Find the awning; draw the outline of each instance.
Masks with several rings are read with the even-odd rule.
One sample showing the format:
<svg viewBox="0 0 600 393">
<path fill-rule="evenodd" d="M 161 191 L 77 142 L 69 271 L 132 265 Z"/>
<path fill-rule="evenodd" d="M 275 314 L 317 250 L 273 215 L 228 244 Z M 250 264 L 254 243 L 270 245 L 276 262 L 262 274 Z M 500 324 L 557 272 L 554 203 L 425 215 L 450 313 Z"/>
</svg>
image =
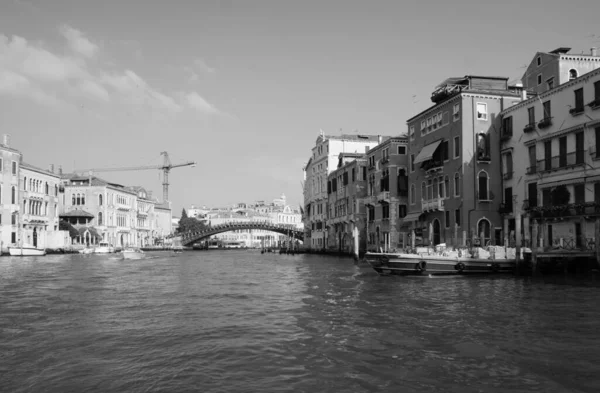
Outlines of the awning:
<svg viewBox="0 0 600 393">
<path fill-rule="evenodd" d="M 437 141 L 423 147 L 420 152 L 417 156 L 414 161 L 414 165 L 431 159 L 433 156 L 437 148 L 441 142 L 441 140 Z"/>
<path fill-rule="evenodd" d="M 401 219 L 405 222 L 414 221 L 418 221 L 418 219 L 422 214 L 422 212 L 412 212 L 414 213 L 409 213 L 403 218 Z"/>
</svg>

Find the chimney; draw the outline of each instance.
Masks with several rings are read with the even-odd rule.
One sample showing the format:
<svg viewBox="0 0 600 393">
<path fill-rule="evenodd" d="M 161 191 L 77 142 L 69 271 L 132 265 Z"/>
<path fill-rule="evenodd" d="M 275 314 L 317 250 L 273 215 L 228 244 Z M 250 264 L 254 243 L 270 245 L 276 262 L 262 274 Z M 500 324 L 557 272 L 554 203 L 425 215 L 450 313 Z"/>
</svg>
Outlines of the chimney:
<svg viewBox="0 0 600 393">
<path fill-rule="evenodd" d="M 522 101 L 527 100 L 527 92 L 525 88 L 523 86 L 522 82 L 517 82 L 515 85 L 516 88 L 520 90 L 521 96 Z"/>
<path fill-rule="evenodd" d="M 3 140 L 2 144 L 6 147 L 10 147 L 10 135 L 8 134 L 4 134 L 3 136 Z"/>
<path fill-rule="evenodd" d="M 378 143 L 381 144 L 382 142 L 382 136 L 380 135 L 378 135 Z"/>
<path fill-rule="evenodd" d="M 53 173 L 54 173 L 54 164 L 50 164 L 49 169 L 50 172 Z"/>
<path fill-rule="evenodd" d="M 58 174 L 62 176 L 63 174 L 62 166 L 60 164 L 58 167 Z"/>
<path fill-rule="evenodd" d="M 597 49 L 596 47 L 592 47 L 590 50 L 591 57 L 592 56 L 598 56 L 597 53 Z"/>
<path fill-rule="evenodd" d="M 369 152 L 369 146 L 365 146 L 365 154 Z"/>
</svg>

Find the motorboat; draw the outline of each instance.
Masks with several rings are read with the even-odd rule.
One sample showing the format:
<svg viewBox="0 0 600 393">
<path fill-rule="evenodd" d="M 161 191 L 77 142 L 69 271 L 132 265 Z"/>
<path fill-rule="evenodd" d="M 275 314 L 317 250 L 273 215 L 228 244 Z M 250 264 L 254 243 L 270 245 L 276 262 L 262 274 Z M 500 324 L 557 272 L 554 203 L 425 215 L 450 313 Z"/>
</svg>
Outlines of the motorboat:
<svg viewBox="0 0 600 393">
<path fill-rule="evenodd" d="M 20 246 L 9 246 L 8 248 L 10 256 L 42 256 L 46 255 L 46 250 L 37 248 L 32 245 L 27 244 L 23 244 Z"/>
<path fill-rule="evenodd" d="M 122 253 L 123 259 L 133 260 L 145 258 L 145 254 L 144 251 L 139 248 L 133 247 L 128 247 L 124 249 L 123 249 Z"/>
<path fill-rule="evenodd" d="M 78 251 L 80 252 L 78 253 L 83 254 L 90 254 L 94 253 L 94 249 L 89 247 L 87 247 Z"/>
<path fill-rule="evenodd" d="M 94 253 L 99 254 L 115 253 L 115 248 L 107 242 L 100 242 L 94 249 Z"/>
<path fill-rule="evenodd" d="M 417 275 L 458 274 L 513 273 L 516 266 L 516 257 L 514 249 L 508 251 L 503 247 L 494 247 L 490 246 L 487 251 L 480 247 L 474 250 L 465 249 L 436 251 L 431 248 L 416 249 L 409 253 L 379 252 L 369 252 L 365 253 L 365 259 L 376 272 L 382 275 L 396 274 L 405 275 L 410 274 Z"/>
</svg>

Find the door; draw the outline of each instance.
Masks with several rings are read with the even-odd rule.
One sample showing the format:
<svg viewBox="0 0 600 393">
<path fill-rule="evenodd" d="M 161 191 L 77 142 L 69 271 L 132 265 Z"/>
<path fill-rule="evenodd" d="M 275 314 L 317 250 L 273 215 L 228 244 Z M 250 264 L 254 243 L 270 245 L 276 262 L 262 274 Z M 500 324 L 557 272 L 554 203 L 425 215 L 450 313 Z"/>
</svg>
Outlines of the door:
<svg viewBox="0 0 600 393">
<path fill-rule="evenodd" d="M 502 237 L 502 229 L 500 228 L 495 228 L 494 244 L 492 245 L 500 245 L 504 244 Z"/>
<path fill-rule="evenodd" d="M 538 183 L 534 182 L 528 184 L 528 202 L 530 209 L 531 207 L 535 207 L 538 205 L 537 202 L 537 184 Z"/>
<path fill-rule="evenodd" d="M 37 238 L 38 240 L 37 228 L 34 228 L 33 233 L 33 247 L 37 248 Z"/>
<path fill-rule="evenodd" d="M 433 245 L 436 245 L 441 243 L 441 228 L 440 221 L 436 219 L 433 222 Z"/>
<path fill-rule="evenodd" d="M 513 209 L 513 198 L 512 187 L 508 187 L 503 191 L 505 191 L 504 200 L 505 208 L 505 212 L 508 213 L 512 213 Z"/>
<path fill-rule="evenodd" d="M 552 167 L 551 162 L 552 154 L 551 145 L 551 141 L 547 141 L 545 142 L 544 143 L 544 165 L 543 169 L 546 170 L 551 170 Z"/>
<path fill-rule="evenodd" d="M 553 244 L 553 229 L 551 224 L 548 224 L 547 227 L 547 231 L 548 239 L 547 237 L 548 242 L 546 247 L 551 247 Z"/>
<path fill-rule="evenodd" d="M 567 166 L 567 136 L 563 136 L 559 138 L 559 167 L 563 167 Z"/>
<path fill-rule="evenodd" d="M 582 246 L 582 233 L 581 224 L 579 223 L 575 223 L 575 243 L 577 248 L 581 248 Z"/>
</svg>

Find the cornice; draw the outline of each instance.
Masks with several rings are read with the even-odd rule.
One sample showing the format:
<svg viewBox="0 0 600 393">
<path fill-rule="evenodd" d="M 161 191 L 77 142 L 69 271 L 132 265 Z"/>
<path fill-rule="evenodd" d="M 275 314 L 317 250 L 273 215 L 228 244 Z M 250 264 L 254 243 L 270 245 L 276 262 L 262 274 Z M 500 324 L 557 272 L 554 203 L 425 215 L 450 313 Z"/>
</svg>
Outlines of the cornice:
<svg viewBox="0 0 600 393">
<path fill-rule="evenodd" d="M 600 68 L 589 72 L 571 81 L 562 84 L 552 89 L 545 92 L 541 93 L 536 96 L 520 102 L 506 109 L 499 114 L 503 116 L 516 110 L 530 105 L 535 102 L 539 100 L 540 101 L 544 99 L 552 96 L 569 88 L 577 85 L 580 83 L 584 83 L 588 82 L 590 78 L 600 75 Z"/>
</svg>

